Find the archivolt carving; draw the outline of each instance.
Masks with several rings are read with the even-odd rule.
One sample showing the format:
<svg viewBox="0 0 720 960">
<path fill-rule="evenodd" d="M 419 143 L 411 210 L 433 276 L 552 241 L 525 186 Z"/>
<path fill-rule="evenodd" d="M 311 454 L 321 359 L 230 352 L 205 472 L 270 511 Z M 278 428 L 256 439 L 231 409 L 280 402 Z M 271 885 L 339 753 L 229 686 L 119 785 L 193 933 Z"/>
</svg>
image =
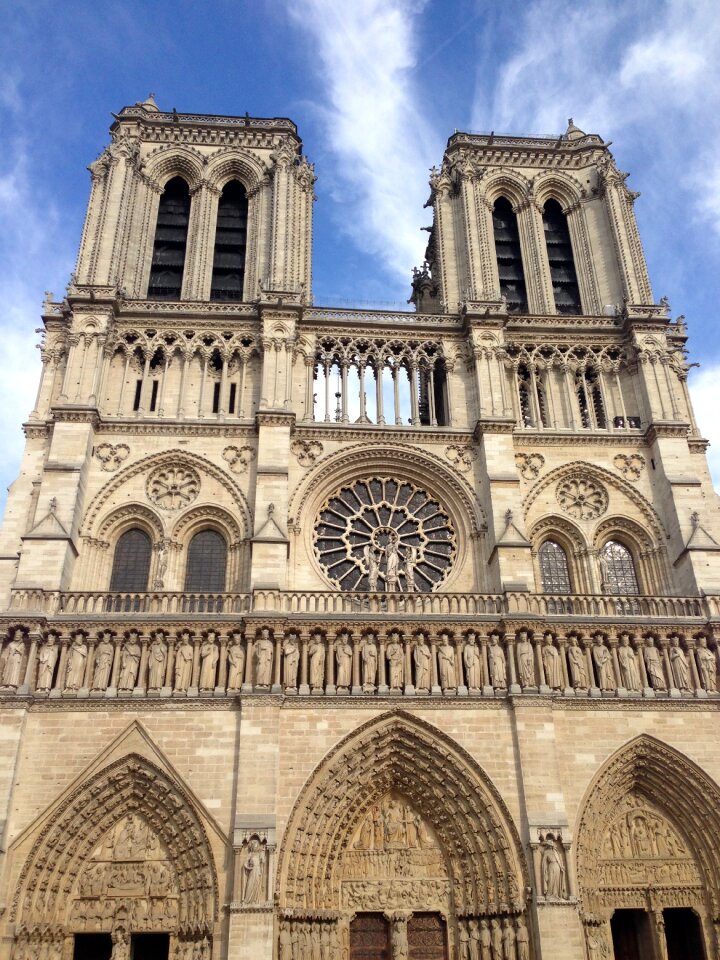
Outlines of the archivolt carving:
<svg viewBox="0 0 720 960">
<path fill-rule="evenodd" d="M 608 919 L 616 908 L 646 908 L 650 895 L 656 907 L 693 906 L 716 917 L 720 903 L 720 848 L 713 839 L 720 835 L 720 788 L 698 767 L 678 751 L 645 734 L 621 749 L 599 772 L 587 792 L 577 833 L 577 870 L 579 889 L 585 915 Z"/>
<path fill-rule="evenodd" d="M 116 509 L 106 516 L 99 527 L 95 536 L 100 540 L 108 540 L 120 534 L 125 527 L 138 526 L 144 527 L 154 540 L 160 540 L 165 534 L 164 522 L 149 506 L 135 502 L 130 502 Z"/>
<path fill-rule="evenodd" d="M 97 536 L 94 532 L 101 513 L 110 499 L 122 485 L 139 475 L 149 474 L 153 469 L 167 466 L 184 467 L 191 471 L 196 470 L 201 476 L 206 475 L 211 477 L 225 489 L 231 502 L 236 505 L 243 532 L 249 529 L 249 512 L 246 499 L 241 490 L 225 472 L 204 457 L 182 450 L 173 450 L 149 455 L 116 474 L 94 497 L 85 516 L 80 533 L 84 536 Z M 108 521 L 104 519 L 101 529 L 106 529 Z"/>
<path fill-rule="evenodd" d="M 212 155 L 207 162 L 206 173 L 206 180 L 220 191 L 230 179 L 239 179 L 249 193 L 262 183 L 268 172 L 266 168 L 256 155 L 246 149 L 240 151 L 236 148 L 223 148 Z"/>
<path fill-rule="evenodd" d="M 37 928 L 68 923 L 71 928 L 84 929 L 88 910 L 97 909 L 98 898 L 114 909 L 107 923 L 118 922 L 117 911 L 123 911 L 127 922 L 127 901 L 144 900 L 152 912 L 151 897 L 144 896 L 148 888 L 147 877 L 156 876 L 150 885 L 163 905 L 162 927 L 194 939 L 211 934 L 218 908 L 217 882 L 209 840 L 189 795 L 154 764 L 133 753 L 97 773 L 71 793 L 45 825 L 24 864 L 10 917 L 19 924 L 19 933 L 27 935 Z M 130 902 L 135 928 L 153 929 L 152 914 L 137 921 L 138 909 Z M 119 896 L 124 884 L 126 897 Z M 155 907 L 158 922 L 160 906 Z"/>
<path fill-rule="evenodd" d="M 557 199 L 563 208 L 571 207 L 581 199 L 582 189 L 576 180 L 554 170 L 553 172 L 540 174 L 533 180 L 533 189 L 538 206 L 542 208 L 548 199 Z"/>
<path fill-rule="evenodd" d="M 498 172 L 490 171 L 483 182 L 484 192 L 484 197 L 491 208 L 499 197 L 504 196 L 512 203 L 513 207 L 519 206 L 527 197 L 530 190 L 530 183 L 527 178 L 515 172 L 511 173 L 506 171 Z"/>
<path fill-rule="evenodd" d="M 186 179 L 191 190 L 197 187 L 202 177 L 202 170 L 205 158 L 198 152 L 189 147 L 174 145 L 159 149 L 148 157 L 144 165 L 144 173 L 163 188 L 166 182 L 178 175 Z"/>
<path fill-rule="evenodd" d="M 437 885 L 433 899 L 441 900 L 452 891 L 452 902 L 457 913 L 522 912 L 529 877 L 515 828 L 500 795 L 474 760 L 446 735 L 414 717 L 398 712 L 370 721 L 341 742 L 308 781 L 294 807 L 284 839 L 278 871 L 277 894 L 281 909 L 308 911 L 342 908 L 356 893 L 372 901 L 373 890 L 393 875 L 400 859 L 408 864 L 422 861 L 422 870 L 402 882 L 426 880 Z M 445 863 L 435 862 L 433 850 L 442 849 Z M 344 883 L 359 885 L 357 890 L 345 890 Z M 363 880 L 354 875 L 363 871 Z"/>
<path fill-rule="evenodd" d="M 579 528 L 573 523 L 565 518 L 553 514 L 540 519 L 529 531 L 529 540 L 537 547 L 542 539 L 553 538 L 559 533 L 561 541 L 566 541 L 575 553 L 587 547 L 585 539 Z"/>
<path fill-rule="evenodd" d="M 235 517 L 222 507 L 214 505 L 198 505 L 188 510 L 178 518 L 172 530 L 171 539 L 180 543 L 185 538 L 189 531 L 193 534 L 197 529 L 201 529 L 211 526 L 218 526 L 226 534 L 230 544 L 242 540 L 243 533 Z"/>
</svg>

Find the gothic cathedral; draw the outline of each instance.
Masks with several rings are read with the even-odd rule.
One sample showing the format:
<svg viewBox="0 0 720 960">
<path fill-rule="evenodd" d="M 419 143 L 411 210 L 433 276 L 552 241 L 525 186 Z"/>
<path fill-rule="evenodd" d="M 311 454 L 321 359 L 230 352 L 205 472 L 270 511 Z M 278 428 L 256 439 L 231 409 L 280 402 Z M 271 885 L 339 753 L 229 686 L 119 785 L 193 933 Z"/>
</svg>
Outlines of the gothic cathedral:
<svg viewBox="0 0 720 960">
<path fill-rule="evenodd" d="M 454 134 L 429 182 L 432 217 L 425 263 L 413 272 L 409 311 L 387 312 L 313 305 L 311 251 L 315 173 L 290 120 L 163 113 L 152 98 L 119 111 L 108 146 L 90 166 L 91 190 L 76 268 L 64 298 L 43 303 L 42 372 L 19 478 L 11 485 L 0 545 L 0 827 L 0 960 L 711 960 L 720 956 L 720 514 L 687 390 L 686 325 L 651 289 L 634 214 L 635 198 L 603 139 L 570 125 L 559 138 Z"/>
</svg>

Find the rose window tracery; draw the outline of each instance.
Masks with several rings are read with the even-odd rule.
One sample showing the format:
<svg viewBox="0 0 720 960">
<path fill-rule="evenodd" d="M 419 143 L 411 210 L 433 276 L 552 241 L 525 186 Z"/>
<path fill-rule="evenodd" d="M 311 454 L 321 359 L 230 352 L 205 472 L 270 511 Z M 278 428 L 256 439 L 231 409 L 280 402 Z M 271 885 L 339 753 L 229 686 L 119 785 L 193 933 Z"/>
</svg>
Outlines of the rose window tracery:
<svg viewBox="0 0 720 960">
<path fill-rule="evenodd" d="M 182 466 L 164 467 L 154 471 L 148 478 L 146 488 L 148 498 L 159 507 L 165 510 L 172 511 L 188 505 L 198 497 L 200 486 L 200 478 L 196 471 L 188 467 Z"/>
<path fill-rule="evenodd" d="M 607 510 L 608 504 L 608 495 L 604 487 L 587 478 L 575 477 L 564 480 L 558 485 L 556 493 L 558 502 L 563 510 L 577 520 L 589 520 L 597 518 Z"/>
<path fill-rule="evenodd" d="M 343 591 L 427 592 L 436 588 L 447 576 L 456 552 L 456 536 L 450 517 L 443 507 L 425 491 L 410 482 L 378 477 L 356 481 L 343 487 L 329 498 L 321 509 L 314 531 L 314 543 L 316 554 L 327 576 Z"/>
</svg>

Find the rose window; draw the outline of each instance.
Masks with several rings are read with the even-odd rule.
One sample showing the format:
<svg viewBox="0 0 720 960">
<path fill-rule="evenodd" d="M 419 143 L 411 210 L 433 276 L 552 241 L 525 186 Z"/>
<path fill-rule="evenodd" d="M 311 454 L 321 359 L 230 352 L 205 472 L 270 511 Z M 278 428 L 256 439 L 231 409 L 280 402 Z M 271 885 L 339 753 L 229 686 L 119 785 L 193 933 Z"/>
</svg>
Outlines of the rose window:
<svg viewBox="0 0 720 960">
<path fill-rule="evenodd" d="M 358 481 L 343 487 L 329 499 L 322 508 L 314 531 L 314 543 L 316 554 L 326 574 L 342 591 L 427 592 L 436 588 L 447 576 L 456 552 L 456 538 L 452 522 L 443 507 L 427 493 L 413 484 L 389 478 L 374 478 Z"/>
<path fill-rule="evenodd" d="M 170 511 L 176 510 L 189 504 L 197 497 L 200 489 L 200 478 L 196 471 L 186 466 L 160 468 L 151 474 L 147 481 L 146 490 L 149 499 L 163 509 Z"/>
<path fill-rule="evenodd" d="M 603 486 L 585 478 L 573 478 L 561 482 L 557 488 L 556 495 L 561 508 L 573 517 L 579 520 L 589 520 L 597 518 L 607 510 L 608 502 L 608 495 Z"/>
</svg>

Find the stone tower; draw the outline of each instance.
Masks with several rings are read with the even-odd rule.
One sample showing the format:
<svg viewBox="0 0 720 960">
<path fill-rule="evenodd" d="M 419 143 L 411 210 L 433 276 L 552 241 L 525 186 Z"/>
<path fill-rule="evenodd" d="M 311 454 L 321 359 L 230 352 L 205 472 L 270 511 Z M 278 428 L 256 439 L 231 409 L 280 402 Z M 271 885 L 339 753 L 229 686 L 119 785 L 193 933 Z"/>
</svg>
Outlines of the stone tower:
<svg viewBox="0 0 720 960">
<path fill-rule="evenodd" d="M 603 140 L 571 125 L 557 139 L 454 135 L 430 181 L 433 217 L 425 263 L 413 275 L 410 313 L 314 307 L 311 294 L 313 171 L 291 120 L 163 113 L 151 98 L 118 113 L 111 143 L 90 167 L 91 193 L 75 272 L 63 300 L 44 303 L 43 370 L 20 475 L 11 488 L 0 547 L 3 861 L 1 871 L 0 959 L 269 960 L 522 960 L 716 955 L 720 904 L 720 763 L 717 678 L 720 632 L 720 526 L 717 503 L 687 391 L 686 327 L 651 291 L 629 189 Z"/>
</svg>

